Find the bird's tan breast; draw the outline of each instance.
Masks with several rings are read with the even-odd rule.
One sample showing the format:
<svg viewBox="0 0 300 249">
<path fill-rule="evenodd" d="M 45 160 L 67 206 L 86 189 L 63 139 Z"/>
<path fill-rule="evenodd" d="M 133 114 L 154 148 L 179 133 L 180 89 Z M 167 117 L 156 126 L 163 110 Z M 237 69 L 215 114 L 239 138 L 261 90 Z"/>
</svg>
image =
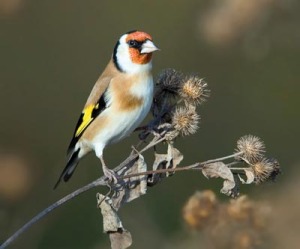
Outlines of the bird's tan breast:
<svg viewBox="0 0 300 249">
<path fill-rule="evenodd" d="M 113 96 L 114 102 L 113 104 L 115 109 L 119 111 L 132 111 L 134 110 L 142 107 L 147 96 L 144 96 L 143 92 L 143 88 L 138 94 L 133 90 L 139 88 L 140 85 L 145 84 L 146 84 L 147 80 L 147 75 L 142 75 L 140 76 L 131 76 L 115 78 L 111 83 L 111 92 Z"/>
</svg>

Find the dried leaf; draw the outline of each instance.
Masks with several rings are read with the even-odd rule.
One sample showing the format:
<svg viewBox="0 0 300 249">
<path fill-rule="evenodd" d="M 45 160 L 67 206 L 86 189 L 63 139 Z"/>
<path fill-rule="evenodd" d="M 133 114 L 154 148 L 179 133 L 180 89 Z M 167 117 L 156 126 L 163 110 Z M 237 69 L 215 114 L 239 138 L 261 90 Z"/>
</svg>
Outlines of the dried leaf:
<svg viewBox="0 0 300 249">
<path fill-rule="evenodd" d="M 244 184 L 250 184 L 254 182 L 255 176 L 253 170 L 249 168 L 245 168 L 244 170 L 247 180 L 246 178 L 246 182 L 240 175 L 240 173 L 238 176 L 240 181 Z"/>
<path fill-rule="evenodd" d="M 101 210 L 101 211 L 103 218 L 103 229 L 105 233 L 113 232 L 117 232 L 119 229 L 123 229 L 122 223 L 117 214 L 115 209 L 112 206 L 112 201 L 110 198 L 98 193 L 97 193 L 96 197 L 98 206 Z"/>
<path fill-rule="evenodd" d="M 183 159 L 183 154 L 177 149 L 172 145 L 174 144 L 169 143 L 168 146 L 168 157 L 170 164 L 171 165 L 167 168 L 176 168 Z M 175 174 L 173 173 L 168 173 L 171 174 Z"/>
<path fill-rule="evenodd" d="M 217 162 L 213 163 L 207 164 L 203 166 L 202 173 L 208 178 L 217 178 L 219 177 L 225 179 L 233 179 L 233 177 L 232 173 L 228 167 L 222 162 Z"/>
<path fill-rule="evenodd" d="M 153 170 L 164 169 L 165 169 L 168 162 L 167 159 L 167 154 L 162 154 L 154 153 L 155 159 L 153 165 Z M 157 174 L 149 175 L 147 182 L 148 186 L 153 186 L 158 183 L 161 179 L 165 177 L 167 175 L 164 173 L 155 173 Z"/>
<path fill-rule="evenodd" d="M 212 163 L 204 165 L 202 171 L 203 175 L 208 178 L 220 178 L 224 179 L 223 186 L 222 190 L 221 188 L 221 193 L 225 194 L 230 196 L 232 194 L 232 190 L 235 186 L 234 176 L 233 175 L 229 168 L 222 162 L 214 162 L 216 163 Z"/>
<path fill-rule="evenodd" d="M 223 188 L 219 191 L 222 193 L 229 196 L 232 196 L 233 191 L 232 190 L 234 189 L 235 185 L 234 179 L 233 181 L 229 180 L 224 180 L 223 184 Z"/>
<path fill-rule="evenodd" d="M 146 194 L 147 186 L 147 176 L 143 175 L 139 176 L 137 176 L 129 178 L 124 179 L 121 183 L 116 186 L 114 195 L 112 197 L 112 202 L 115 209 L 117 210 L 124 204 L 130 202 L 135 199 L 141 196 L 142 195 Z M 127 175 L 144 172 L 147 170 L 147 166 L 145 162 L 143 155 L 139 155 L 137 159 L 131 162 L 122 172 L 118 172 L 119 175 Z"/>
<path fill-rule="evenodd" d="M 112 205 L 112 200 L 108 197 L 98 193 L 96 197 L 97 199 L 98 206 L 101 210 L 101 211 L 103 218 L 103 229 L 105 233 L 109 234 L 112 249 L 125 249 L 129 247 L 132 243 L 132 238 L 130 232 L 125 229 L 124 228 L 121 221 Z"/>
<path fill-rule="evenodd" d="M 129 231 L 124 231 L 120 232 L 110 233 L 109 235 L 111 243 L 111 248 L 114 249 L 125 249 L 130 247 L 132 243 L 132 239 L 131 235 Z"/>
<path fill-rule="evenodd" d="M 153 165 L 153 170 L 164 169 L 173 169 L 177 167 L 179 163 L 183 160 L 183 156 L 180 151 L 173 146 L 173 144 L 169 143 L 168 144 L 168 149 L 167 154 L 161 154 L 155 153 L 155 159 Z M 174 174 L 173 172 L 166 172 L 168 173 L 163 173 L 153 174 L 153 176 L 149 177 L 148 180 L 148 186 L 152 186 L 156 184 L 163 178 L 168 177 Z"/>
</svg>

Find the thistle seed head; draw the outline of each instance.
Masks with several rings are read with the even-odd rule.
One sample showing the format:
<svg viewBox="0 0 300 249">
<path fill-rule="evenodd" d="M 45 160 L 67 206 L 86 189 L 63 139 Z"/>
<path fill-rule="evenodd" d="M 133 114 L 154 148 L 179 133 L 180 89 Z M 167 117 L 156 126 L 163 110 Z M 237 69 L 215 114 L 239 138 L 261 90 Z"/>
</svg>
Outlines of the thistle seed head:
<svg viewBox="0 0 300 249">
<path fill-rule="evenodd" d="M 272 171 L 270 176 L 270 180 L 275 181 L 278 175 L 282 173 L 279 161 L 277 159 L 273 158 L 269 158 L 269 160 L 273 165 L 273 171 Z"/>
<path fill-rule="evenodd" d="M 207 88 L 207 83 L 202 79 L 196 76 L 189 76 L 184 79 L 179 94 L 183 99 L 190 103 L 195 104 L 200 104 L 205 101 L 209 97 L 210 93 L 210 92 Z"/>
<path fill-rule="evenodd" d="M 178 107 L 176 108 L 173 114 L 172 120 L 172 124 L 175 130 L 176 130 L 183 136 L 191 135 L 192 134 L 196 133 L 197 130 L 199 125 L 200 116 L 197 114 L 194 106 L 188 105 L 190 106 Z"/>
<path fill-rule="evenodd" d="M 260 161 L 255 163 L 251 166 L 253 170 L 255 177 L 255 183 L 259 184 L 271 179 L 272 177 L 272 173 L 278 169 L 277 165 L 273 162 L 275 161 L 268 159 L 264 158 Z"/>
<path fill-rule="evenodd" d="M 236 152 L 240 152 L 243 154 L 239 156 L 238 155 L 238 159 L 244 160 L 248 163 L 252 164 L 260 160 L 265 152 L 265 146 L 262 140 L 258 137 L 251 135 L 247 135 L 242 137 L 237 141 L 237 147 Z"/>
<path fill-rule="evenodd" d="M 167 96 L 168 97 L 173 97 L 177 96 L 182 84 L 184 77 L 182 73 L 177 71 L 174 69 L 169 68 L 162 71 L 157 80 L 156 84 L 158 88 L 157 92 L 160 96 L 161 93 L 163 97 Z"/>
</svg>

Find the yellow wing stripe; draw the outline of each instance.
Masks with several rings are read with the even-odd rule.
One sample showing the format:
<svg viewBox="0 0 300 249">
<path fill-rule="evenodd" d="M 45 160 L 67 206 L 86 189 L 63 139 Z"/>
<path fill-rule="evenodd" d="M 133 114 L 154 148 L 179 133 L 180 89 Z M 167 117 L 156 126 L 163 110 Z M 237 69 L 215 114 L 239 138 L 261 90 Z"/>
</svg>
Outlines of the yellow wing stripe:
<svg viewBox="0 0 300 249">
<path fill-rule="evenodd" d="M 91 122 L 93 121 L 94 117 L 92 117 L 93 111 L 99 107 L 99 106 L 98 102 L 96 105 L 90 105 L 86 107 L 83 111 L 83 114 L 82 121 L 77 130 L 76 129 L 75 137 L 78 137 Z"/>
</svg>

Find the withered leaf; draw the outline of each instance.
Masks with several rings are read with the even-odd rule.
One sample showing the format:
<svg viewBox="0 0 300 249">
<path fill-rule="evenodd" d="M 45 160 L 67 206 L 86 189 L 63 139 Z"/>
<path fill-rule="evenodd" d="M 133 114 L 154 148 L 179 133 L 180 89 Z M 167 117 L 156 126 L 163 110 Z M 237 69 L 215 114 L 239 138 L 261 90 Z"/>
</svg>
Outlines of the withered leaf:
<svg viewBox="0 0 300 249">
<path fill-rule="evenodd" d="M 114 249 L 125 249 L 130 247 L 132 243 L 132 239 L 131 234 L 129 231 L 121 231 L 123 232 L 118 232 L 110 233 L 109 235 L 111 243 L 111 248 Z"/>
<path fill-rule="evenodd" d="M 254 182 L 255 176 L 253 170 L 249 168 L 245 168 L 244 170 L 246 178 L 246 180 L 243 179 L 240 175 L 240 174 L 238 175 L 239 179 L 242 182 L 240 183 L 246 184 L 250 184 Z"/>
<path fill-rule="evenodd" d="M 98 193 L 96 197 L 97 199 L 98 206 L 101 210 L 101 211 L 103 218 L 103 229 L 105 233 L 109 234 L 112 249 L 125 249 L 129 247 L 132 243 L 132 238 L 130 232 L 125 229 L 124 228 L 121 221 L 112 205 L 112 201 L 110 198 Z"/>
<path fill-rule="evenodd" d="M 139 176 L 137 176 L 123 179 L 123 181 L 118 184 L 114 190 L 115 191 L 112 197 L 112 203 L 115 209 L 117 210 L 124 204 L 130 202 L 135 199 L 141 196 L 142 195 L 146 194 L 147 186 L 147 176 L 143 175 Z M 121 175 L 127 175 L 144 172 L 147 170 L 147 166 L 143 156 L 139 155 L 136 159 L 131 162 L 126 169 L 122 171 Z"/>
<path fill-rule="evenodd" d="M 223 184 L 223 188 L 219 191 L 222 193 L 226 195 L 231 196 L 232 194 L 232 190 L 233 190 L 235 186 L 235 182 L 230 180 L 224 180 Z"/>
<path fill-rule="evenodd" d="M 183 159 L 183 154 L 177 149 L 172 145 L 174 144 L 169 143 L 168 146 L 168 158 L 170 163 L 170 167 L 168 168 L 176 168 L 180 163 Z"/>
<path fill-rule="evenodd" d="M 116 211 L 113 207 L 112 205 L 112 201 L 110 198 L 103 195 L 99 193 L 97 193 L 96 197 L 98 206 L 101 210 L 101 211 L 103 218 L 103 229 L 105 233 L 113 232 L 117 232 L 119 229 L 123 229 L 122 223 L 118 216 Z"/>
<path fill-rule="evenodd" d="M 179 150 L 174 147 L 172 143 L 168 143 L 168 147 L 167 154 L 161 154 L 155 153 L 155 159 L 153 165 L 153 170 L 164 169 L 172 169 L 176 168 L 183 159 L 183 156 Z M 165 172 L 167 173 L 162 173 L 154 174 L 150 177 L 148 179 L 148 185 L 152 186 L 159 182 L 162 178 L 167 177 L 168 177 L 174 174 L 173 172 Z"/>
<path fill-rule="evenodd" d="M 153 165 L 153 170 L 164 169 L 165 169 L 168 161 L 167 160 L 167 154 L 162 154 L 154 153 L 155 159 Z M 164 173 L 154 173 L 156 174 L 149 175 L 147 181 L 148 186 L 153 186 L 159 182 L 161 178 L 163 178 L 167 175 Z"/>
<path fill-rule="evenodd" d="M 203 166 L 202 171 L 203 175 L 208 178 L 220 178 L 224 179 L 223 186 L 222 190 L 221 188 L 221 193 L 228 195 L 231 195 L 232 191 L 232 190 L 235 186 L 234 176 L 233 175 L 229 168 L 222 162 L 217 162 L 213 163 L 207 164 Z"/>
</svg>

